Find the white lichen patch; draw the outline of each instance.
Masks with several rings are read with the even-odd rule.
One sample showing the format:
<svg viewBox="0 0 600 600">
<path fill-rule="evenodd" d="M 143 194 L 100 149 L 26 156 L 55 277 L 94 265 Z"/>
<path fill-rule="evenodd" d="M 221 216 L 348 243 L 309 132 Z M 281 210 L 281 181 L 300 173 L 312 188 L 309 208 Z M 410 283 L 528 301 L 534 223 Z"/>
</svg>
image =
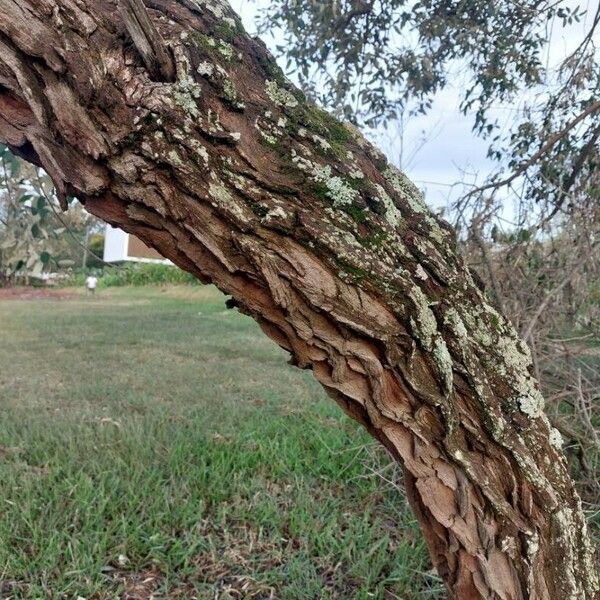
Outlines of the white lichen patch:
<svg viewBox="0 0 600 600">
<path fill-rule="evenodd" d="M 465 339 L 468 337 L 468 332 L 464 323 L 464 322 L 456 309 L 450 307 L 446 312 L 444 316 L 444 322 L 455 335 L 460 338 Z"/>
<path fill-rule="evenodd" d="M 298 155 L 294 149 L 292 149 L 292 161 L 302 170 L 309 174 L 314 181 L 324 185 L 327 189 L 326 194 L 333 202 L 334 207 L 341 207 L 351 205 L 358 195 L 358 192 L 342 179 L 340 176 L 332 175 L 332 170 L 330 165 L 320 165 Z"/>
<path fill-rule="evenodd" d="M 375 186 L 378 192 L 378 196 L 384 207 L 386 220 L 392 227 L 396 227 L 402 222 L 402 216 L 399 210 L 395 205 L 392 199 L 381 185 L 375 183 Z"/>
<path fill-rule="evenodd" d="M 420 263 L 418 264 L 415 271 L 415 276 L 420 279 L 424 281 L 426 281 L 429 277 L 427 273 Z"/>
<path fill-rule="evenodd" d="M 170 150 L 167 156 L 169 160 L 169 163 L 175 166 L 180 166 L 184 163 L 183 162 L 177 151 L 173 149 L 174 150 Z"/>
<path fill-rule="evenodd" d="M 261 119 L 260 117 L 255 120 L 254 125 L 261 137 L 268 145 L 275 146 L 278 144 L 279 140 L 285 132 L 274 123 L 266 119 Z"/>
<path fill-rule="evenodd" d="M 243 208 L 237 203 L 232 195 L 224 186 L 221 182 L 211 182 L 209 185 L 209 194 L 213 201 L 213 205 L 220 208 L 234 216 L 239 222 L 246 222 L 250 220 L 250 215 L 247 215 Z"/>
<path fill-rule="evenodd" d="M 292 93 L 285 89 L 278 86 L 277 82 L 273 80 L 266 80 L 265 87 L 267 95 L 271 101 L 278 105 L 290 108 L 294 108 L 298 106 L 299 102 Z"/>
<path fill-rule="evenodd" d="M 484 302 L 483 307 L 490 318 L 491 317 L 496 324 L 497 330 L 500 332 L 504 331 L 505 329 L 503 325 L 505 321 L 504 317 L 496 310 L 493 306 L 486 302 Z M 522 344 L 525 348 L 525 352 L 528 352 L 528 348 L 526 344 Z"/>
<path fill-rule="evenodd" d="M 229 203 L 233 203 L 233 198 L 226 188 L 221 184 L 216 184 L 211 182 L 209 186 L 209 192 L 210 196 L 217 200 L 221 202 Z"/>
<path fill-rule="evenodd" d="M 357 191 L 343 181 L 341 177 L 332 175 L 330 165 L 323 166 L 316 166 L 313 172 L 313 177 L 315 181 L 324 184 L 327 188 L 327 195 L 333 202 L 334 207 L 346 206 L 351 205 L 358 195 Z"/>
<path fill-rule="evenodd" d="M 223 40 L 219 40 L 217 48 L 218 51 L 226 60 L 231 61 L 235 55 L 235 51 L 233 47 L 228 43 Z"/>
<path fill-rule="evenodd" d="M 267 222 L 274 219 L 283 220 L 287 218 L 287 214 L 283 207 L 279 206 L 268 211 L 264 218 Z"/>
<path fill-rule="evenodd" d="M 245 104 L 240 100 L 237 90 L 233 82 L 227 77 L 223 82 L 223 96 L 231 105 L 240 110 L 242 110 L 245 108 Z"/>
<path fill-rule="evenodd" d="M 415 307 L 416 313 L 416 319 L 411 318 L 411 323 L 413 330 L 415 330 L 416 335 L 426 349 L 432 350 L 433 338 L 438 332 L 437 322 L 434 314 L 429 305 L 429 302 L 426 296 L 418 286 L 413 286 L 410 293 L 410 297 Z"/>
<path fill-rule="evenodd" d="M 384 178 L 388 181 L 394 190 L 404 198 L 405 198 L 413 211 L 417 213 L 428 213 L 429 210 L 419 189 L 399 170 L 393 166 L 389 165 L 383 173 Z"/>
<path fill-rule="evenodd" d="M 542 416 L 544 408 L 544 401 L 542 395 L 538 392 L 539 394 L 522 396 L 518 398 L 518 405 L 521 412 L 531 418 L 537 418 Z"/>
<path fill-rule="evenodd" d="M 457 449 L 452 452 L 452 454 L 456 460 L 460 462 L 461 464 L 465 462 L 466 458 L 464 454 L 460 449 Z"/>
<path fill-rule="evenodd" d="M 539 548 L 539 535 L 534 532 L 527 537 L 526 544 L 526 548 L 528 560 L 532 564 L 538 552 Z"/>
<path fill-rule="evenodd" d="M 216 63 L 212 63 L 206 60 L 201 62 L 196 69 L 197 73 L 208 79 L 212 81 L 225 81 L 229 79 L 229 76 L 227 72 L 220 64 Z"/>
<path fill-rule="evenodd" d="M 385 178 L 391 186 L 408 204 L 412 211 L 422 215 L 429 228 L 429 233 L 431 238 L 440 245 L 445 242 L 446 234 L 442 229 L 432 214 L 425 202 L 421 191 L 399 170 L 390 164 L 383 173 Z"/>
<path fill-rule="evenodd" d="M 187 75 L 178 81 L 174 88 L 173 96 L 176 104 L 183 108 L 190 116 L 197 117 L 199 114 L 196 99 L 201 95 L 201 87 L 188 75 Z"/>
<path fill-rule="evenodd" d="M 429 213 L 425 213 L 424 217 L 430 229 L 429 233 L 432 239 L 440 245 L 444 243 L 445 239 L 445 234 L 439 224 L 433 216 Z"/>
<path fill-rule="evenodd" d="M 352 179 L 364 179 L 365 175 L 364 174 L 360 169 L 357 168 L 352 170 L 348 173 L 348 176 Z"/>
<path fill-rule="evenodd" d="M 537 418 L 543 414 L 544 406 L 544 399 L 537 386 L 535 379 L 530 375 L 529 370 L 531 366 L 531 356 L 527 345 L 517 338 L 502 334 L 495 339 L 494 346 L 498 354 L 502 357 L 503 361 L 498 368 L 498 372 L 506 378 L 517 394 L 517 404 L 521 412 L 533 418 Z"/>
<path fill-rule="evenodd" d="M 191 136 L 184 131 L 179 129 L 173 129 L 171 132 L 172 137 L 176 140 L 183 146 L 187 148 L 196 155 L 206 167 L 209 165 L 209 155 L 206 147 L 195 138 Z"/>
<path fill-rule="evenodd" d="M 452 391 L 453 385 L 453 361 L 446 344 L 442 338 L 438 336 L 434 343 L 433 350 L 433 354 L 434 360 L 443 378 L 444 382 L 445 391 L 448 395 Z"/>
<path fill-rule="evenodd" d="M 201 8 L 205 8 L 213 14 L 216 18 L 220 19 L 224 17 L 226 6 L 219 1 L 221 0 L 196 0 L 196 4 Z"/>
<path fill-rule="evenodd" d="M 331 146 L 327 140 L 326 140 L 322 137 L 316 134 L 313 134 L 312 138 L 315 143 L 322 149 L 320 150 L 326 151 L 331 150 Z"/>
<path fill-rule="evenodd" d="M 259 129 L 259 133 L 262 139 L 267 143 L 272 146 L 276 146 L 278 142 L 278 139 L 274 136 L 270 134 L 263 130 Z"/>
<path fill-rule="evenodd" d="M 196 151 L 198 155 L 204 162 L 207 167 L 209 163 L 209 155 L 207 150 L 205 147 L 198 143 L 198 147 L 197 147 Z"/>
<path fill-rule="evenodd" d="M 223 92 L 227 98 L 229 100 L 233 101 L 237 100 L 237 91 L 233 82 L 228 78 L 223 85 Z"/>
<path fill-rule="evenodd" d="M 220 19 L 232 28 L 236 28 L 236 21 L 231 17 L 225 15 L 230 8 L 226 3 L 221 0 L 195 0 L 197 5 L 201 7 L 204 7 L 214 15 L 218 19 Z"/>
<path fill-rule="evenodd" d="M 568 585 L 569 589 L 568 595 L 565 596 L 565 600 L 580 600 L 581 596 L 578 593 L 579 588 L 573 566 L 576 541 L 574 538 L 578 529 L 574 516 L 574 511 L 565 505 L 555 512 L 552 516 L 561 538 L 561 545 L 565 555 L 565 562 L 563 570 L 564 579 L 563 582 Z"/>
<path fill-rule="evenodd" d="M 219 134 L 226 133 L 226 131 L 223 127 L 220 121 L 219 114 L 212 110 L 213 109 L 208 109 L 206 116 L 206 121 L 202 118 L 199 119 L 199 124 L 203 129 L 211 134 Z"/>
<path fill-rule="evenodd" d="M 475 336 L 476 340 L 484 346 L 488 347 L 493 344 L 493 338 L 486 329 L 478 328 Z"/>
<path fill-rule="evenodd" d="M 259 189 L 252 181 L 240 175 L 230 171 L 227 175 L 229 181 L 234 185 L 236 189 L 245 194 L 264 194 L 264 190 Z M 276 201 L 276 199 L 269 194 L 267 194 L 271 201 Z M 233 162 L 228 162 L 229 166 L 233 166 Z"/>
<path fill-rule="evenodd" d="M 510 536 L 507 536 L 502 539 L 500 546 L 500 549 L 505 553 L 512 557 L 516 556 L 517 550 L 517 543 L 514 537 Z"/>
<path fill-rule="evenodd" d="M 203 61 L 197 68 L 197 72 L 201 75 L 211 78 L 215 72 L 216 65 L 207 61 Z"/>
<path fill-rule="evenodd" d="M 562 449 L 564 441 L 562 436 L 560 432 L 555 427 L 551 427 L 549 435 L 549 442 L 551 446 L 560 451 Z"/>
<path fill-rule="evenodd" d="M 485 314 L 486 310 L 480 310 L 478 313 L 477 310 L 472 313 L 467 311 L 464 315 L 464 320 L 468 325 L 474 340 L 486 347 L 493 345 L 495 337 L 492 336 L 493 330 L 488 325 L 481 315 Z M 501 339 L 498 343 L 502 343 Z"/>
</svg>

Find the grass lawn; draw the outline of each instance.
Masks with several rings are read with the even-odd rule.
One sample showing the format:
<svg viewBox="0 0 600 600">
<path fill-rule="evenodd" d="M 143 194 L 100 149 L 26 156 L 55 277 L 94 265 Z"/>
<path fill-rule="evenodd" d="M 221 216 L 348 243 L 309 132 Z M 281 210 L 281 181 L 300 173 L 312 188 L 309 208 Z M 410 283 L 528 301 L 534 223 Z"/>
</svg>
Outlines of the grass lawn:
<svg viewBox="0 0 600 600">
<path fill-rule="evenodd" d="M 439 579 L 431 574 L 428 558 L 415 522 L 395 484 L 399 475 L 381 450 L 327 398 L 310 375 L 287 366 L 285 353 L 272 344 L 249 318 L 225 309 L 223 297 L 212 287 L 186 288 L 110 288 L 89 299 L 77 292 L 64 299 L 0 300 L 0 599 L 53 599 L 266 598 L 284 599 L 441 598 Z"/>
</svg>

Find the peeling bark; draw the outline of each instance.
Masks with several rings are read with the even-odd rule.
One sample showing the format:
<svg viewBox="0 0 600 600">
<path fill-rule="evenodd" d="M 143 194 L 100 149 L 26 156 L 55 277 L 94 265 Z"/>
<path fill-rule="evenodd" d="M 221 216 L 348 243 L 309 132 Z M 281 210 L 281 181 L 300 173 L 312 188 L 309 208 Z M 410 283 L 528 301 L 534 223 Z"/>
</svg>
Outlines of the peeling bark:
<svg viewBox="0 0 600 600">
<path fill-rule="evenodd" d="M 310 103 L 284 77 L 261 41 L 247 37 L 238 18 L 222 0 L 144 0 L 116 2 L 112 0 L 0 0 L 0 139 L 20 155 L 48 170 L 62 199 L 76 195 L 91 212 L 137 236 L 201 280 L 215 283 L 304 369 L 310 369 L 332 398 L 379 439 L 405 468 L 408 495 L 423 530 L 434 563 L 454 598 L 588 600 L 599 598 L 597 571 L 581 505 L 570 479 L 557 432 L 548 424 L 527 348 L 506 320 L 488 303 L 457 252 L 453 231 L 429 212 L 416 188 L 355 130 L 342 125 Z"/>
</svg>

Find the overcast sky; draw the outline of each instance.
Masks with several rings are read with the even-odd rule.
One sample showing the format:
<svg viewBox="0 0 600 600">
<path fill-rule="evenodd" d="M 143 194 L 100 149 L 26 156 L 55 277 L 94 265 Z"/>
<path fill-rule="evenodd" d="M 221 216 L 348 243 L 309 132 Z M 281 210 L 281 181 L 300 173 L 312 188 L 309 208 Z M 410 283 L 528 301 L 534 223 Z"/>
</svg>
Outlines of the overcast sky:
<svg viewBox="0 0 600 600">
<path fill-rule="evenodd" d="M 487 143 L 472 133 L 473 118 L 469 115 L 462 115 L 458 110 L 460 99 L 459 92 L 465 83 L 457 80 L 454 87 L 448 86 L 437 96 L 430 111 L 425 115 L 411 118 L 404 131 L 404 159 L 401 166 L 407 174 L 425 193 L 425 197 L 432 206 L 444 206 L 453 193 L 455 198 L 460 189 L 450 187 L 458 181 L 481 182 L 495 165 L 486 158 Z M 585 26 L 584 22 L 567 30 L 557 27 L 554 33 L 548 59 L 549 64 L 555 64 L 577 45 Z M 269 7 L 269 0 L 230 0 L 233 7 L 240 15 L 248 32 L 252 34 L 256 32 L 255 18 L 259 7 Z M 374 140 L 395 164 L 399 164 L 399 141 L 398 127 L 392 126 L 376 135 Z M 507 123 L 517 107 L 506 106 L 497 108 L 496 116 Z M 262 37 L 268 46 L 274 47 L 274 40 Z M 585 0 L 580 5 L 586 6 Z M 578 4 L 575 0 L 571 4 Z"/>
</svg>

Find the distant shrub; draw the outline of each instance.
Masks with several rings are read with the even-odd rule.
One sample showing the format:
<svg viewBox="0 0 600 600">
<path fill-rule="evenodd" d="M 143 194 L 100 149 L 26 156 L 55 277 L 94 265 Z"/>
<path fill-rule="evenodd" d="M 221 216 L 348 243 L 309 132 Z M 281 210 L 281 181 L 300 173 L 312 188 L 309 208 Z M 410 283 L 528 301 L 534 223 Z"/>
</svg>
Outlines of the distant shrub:
<svg viewBox="0 0 600 600">
<path fill-rule="evenodd" d="M 103 262 L 101 259 L 104 253 L 105 237 L 103 233 L 95 233 L 90 236 L 87 245 L 90 251 L 87 257 L 87 267 L 94 269 L 102 268 Z"/>
<path fill-rule="evenodd" d="M 64 278 L 60 283 L 60 287 L 80 287 L 84 286 L 87 273 L 82 271 L 75 271 L 71 273 L 70 272 L 69 276 Z"/>
<path fill-rule="evenodd" d="M 98 287 L 135 286 L 160 285 L 197 285 L 198 281 L 194 276 L 172 265 L 148 263 L 130 263 L 117 267 L 105 267 L 94 271 L 98 277 Z M 72 273 L 72 276 L 64 282 L 65 286 L 81 287 L 85 285 L 85 280 L 88 273 L 83 271 Z"/>
</svg>

